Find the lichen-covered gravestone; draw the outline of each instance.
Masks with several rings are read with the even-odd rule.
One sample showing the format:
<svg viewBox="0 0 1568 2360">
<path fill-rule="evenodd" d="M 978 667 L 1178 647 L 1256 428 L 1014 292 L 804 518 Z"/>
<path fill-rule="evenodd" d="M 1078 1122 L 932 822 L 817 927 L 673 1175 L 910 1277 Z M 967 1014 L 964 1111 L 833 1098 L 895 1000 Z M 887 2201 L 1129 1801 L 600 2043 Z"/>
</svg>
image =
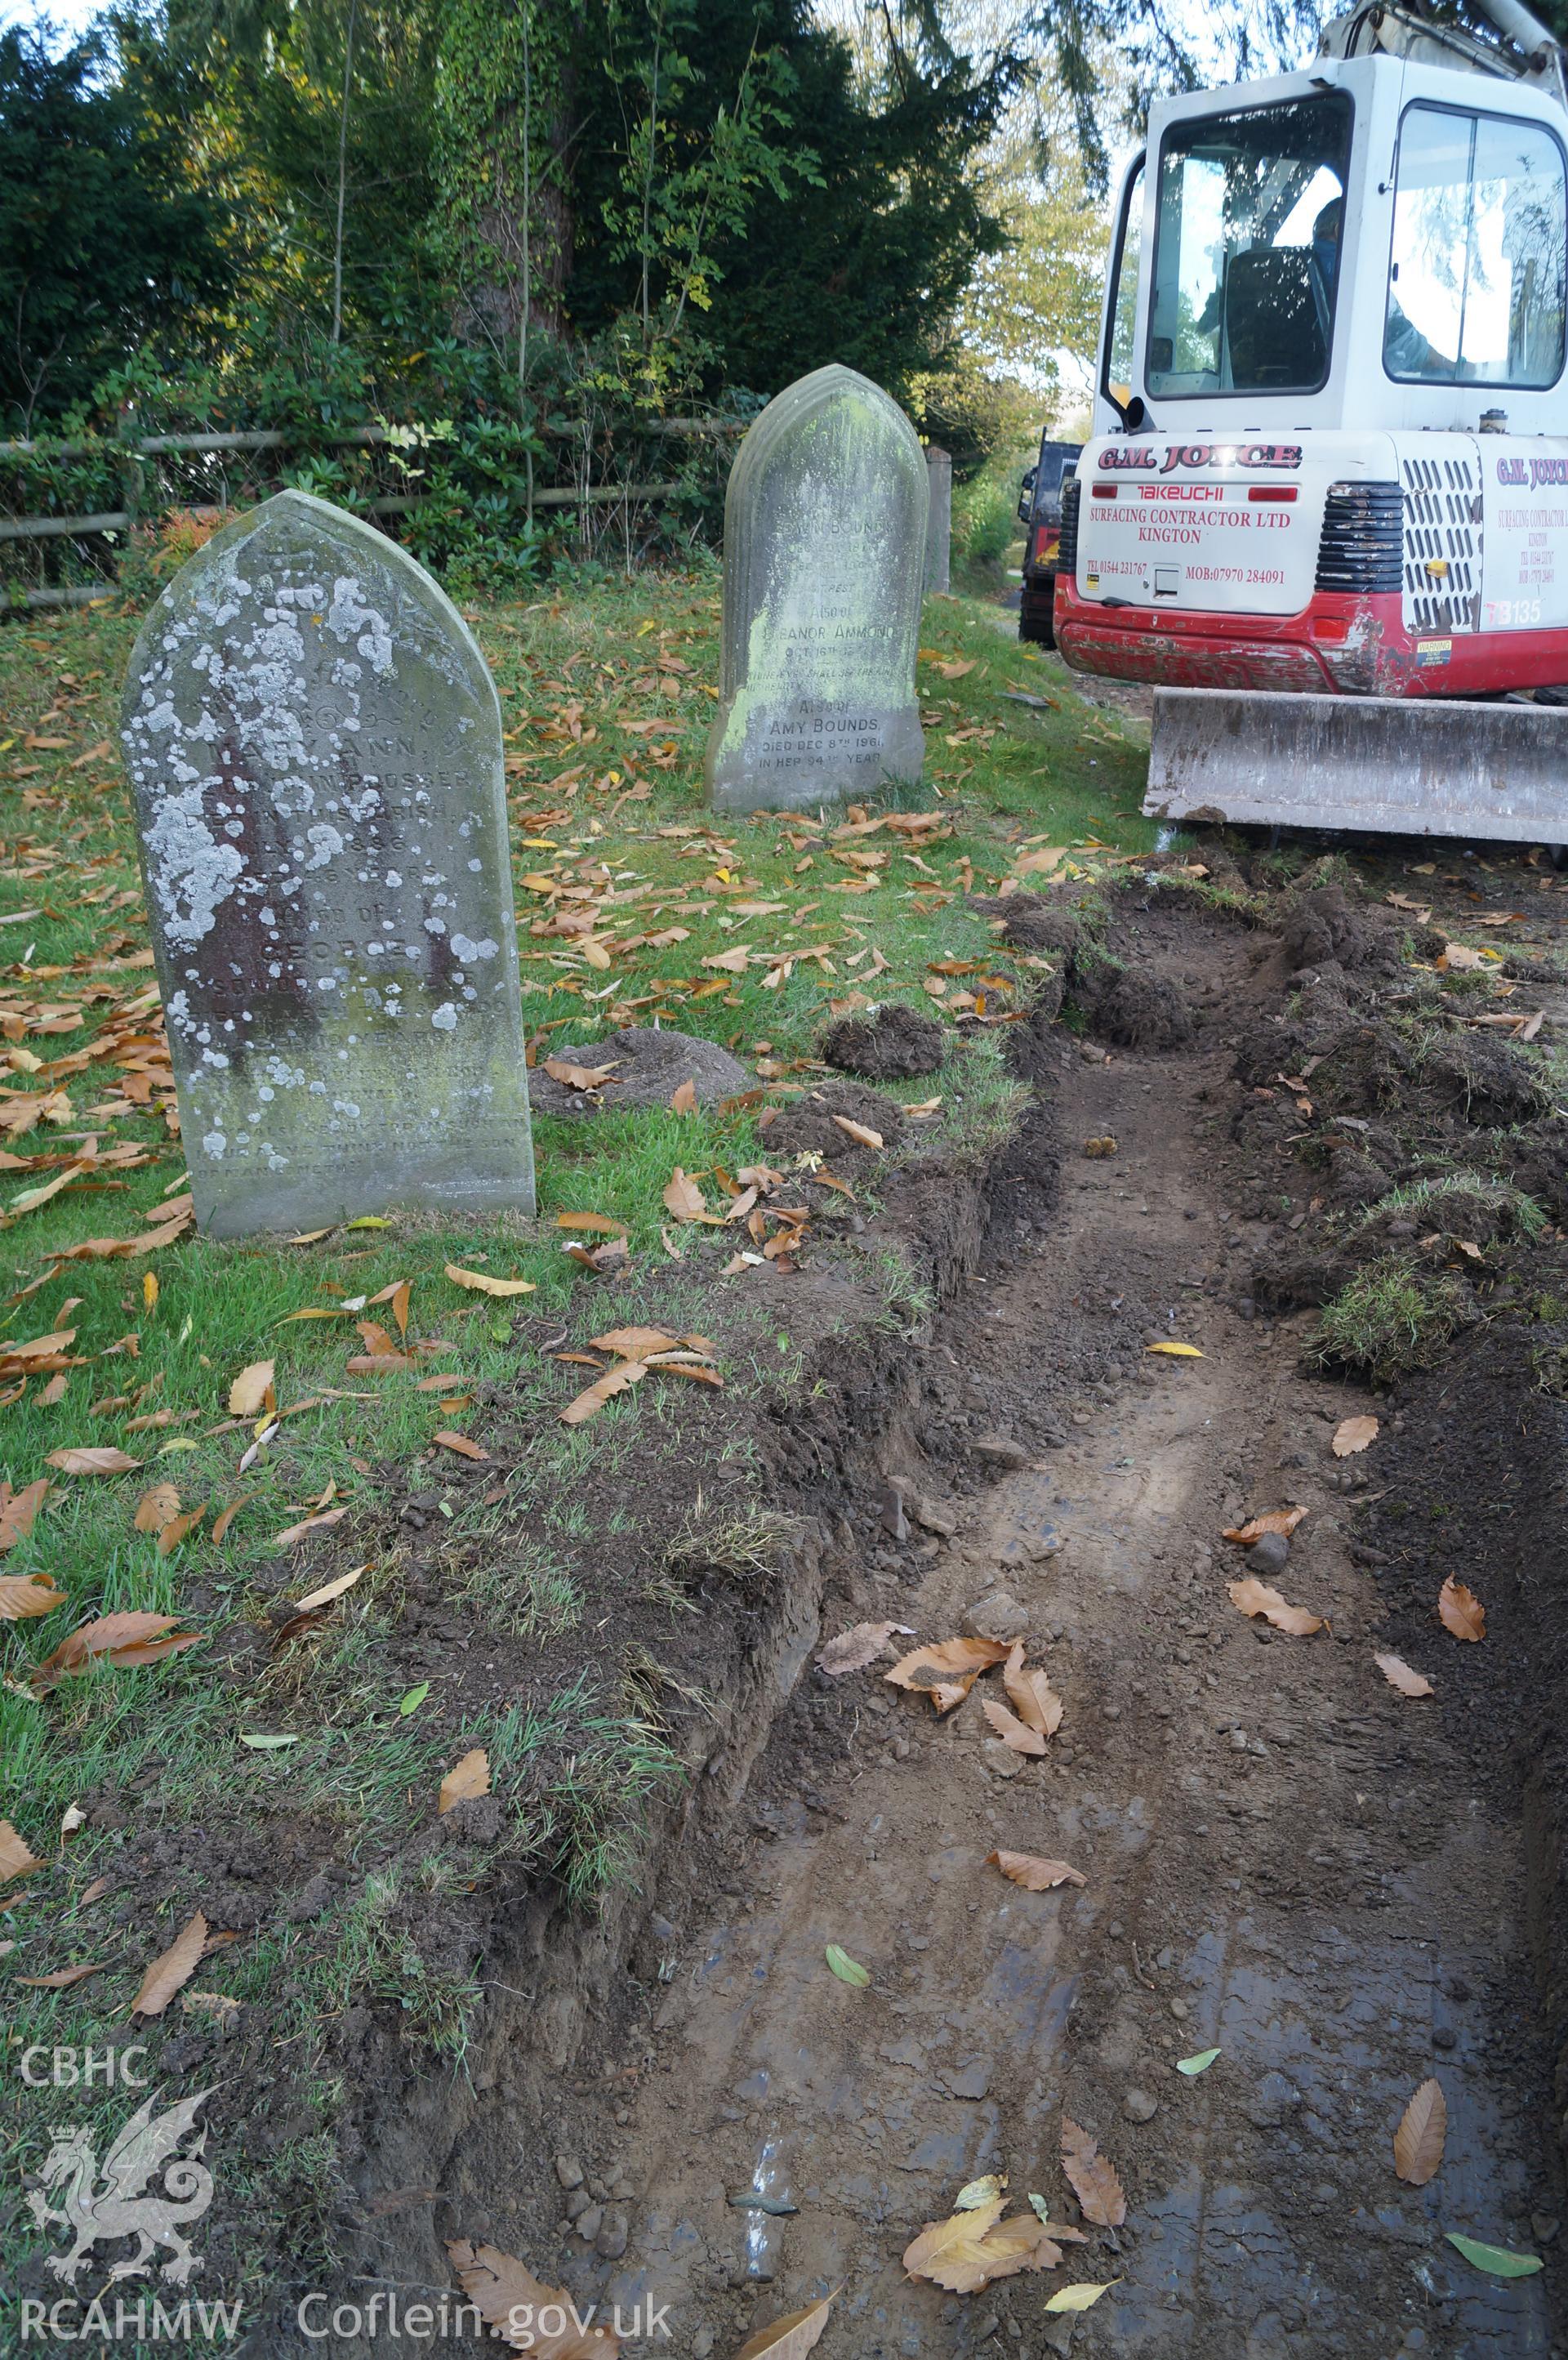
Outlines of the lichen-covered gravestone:
<svg viewBox="0 0 1568 2360">
<path fill-rule="evenodd" d="M 920 779 L 925 752 L 914 685 L 929 496 L 925 458 L 909 421 L 888 394 L 853 370 L 834 365 L 800 379 L 774 399 L 749 430 L 732 472 L 726 495 L 722 700 L 707 748 L 707 776 L 713 804 L 729 810 L 809 808 Z"/>
<path fill-rule="evenodd" d="M 310 1228 L 395 1205 L 474 1211 L 534 1206 L 498 698 L 479 647 L 455 609 L 421 567 L 372 528 L 313 497 L 286 491 L 214 537 L 168 586 L 144 625 L 131 661 L 121 722 L 197 1220 L 216 1236 Z"/>
</svg>

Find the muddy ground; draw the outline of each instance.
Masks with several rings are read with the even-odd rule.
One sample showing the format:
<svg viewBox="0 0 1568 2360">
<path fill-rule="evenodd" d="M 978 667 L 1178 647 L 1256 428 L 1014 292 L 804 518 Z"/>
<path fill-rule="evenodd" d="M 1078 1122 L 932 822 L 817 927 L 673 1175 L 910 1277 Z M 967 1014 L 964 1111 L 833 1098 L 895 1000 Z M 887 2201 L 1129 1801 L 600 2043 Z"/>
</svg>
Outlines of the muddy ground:
<svg viewBox="0 0 1568 2360">
<path fill-rule="evenodd" d="M 849 1362 L 832 1351 L 763 1439 L 802 1545 L 754 1597 L 747 1666 L 698 1747 L 706 1758 L 648 1880 L 586 1936 L 545 1907 L 495 1939 L 488 2028 L 461 2105 L 434 2080 L 365 2103 L 353 2284 L 446 2286 L 445 2238 L 491 2239 L 583 2300 L 668 2305 L 675 2352 L 727 2354 L 769 2319 L 842 2285 L 823 2353 L 1073 2352 L 1267 2360 L 1281 2355 L 1566 2355 L 1558 2119 L 1568 2069 L 1561 1846 L 1568 1176 L 1551 1048 L 1568 1006 L 1556 957 L 1563 901 L 1549 869 L 1400 848 L 1283 886 L 1267 860 L 1212 851 L 1207 878 L 1135 876 L 1102 920 L 1073 887 L 1008 911 L 1009 930 L 1062 967 L 1014 1051 L 1034 1095 L 1021 1131 L 980 1189 L 926 1182 L 888 1201 L 948 1289 L 936 1316 Z M 1078 2221 L 1059 2154 L 1064 2114 L 1093 2131 L 1127 2187 L 1127 2223 L 1069 2249 L 1067 2268 L 959 2297 L 906 2276 L 904 2246 L 987 2170 Z M 811 1665 L 820 1636 L 881 1618 L 935 1641 L 965 1625 L 1023 1630 L 1067 1708 L 1043 1761 L 1007 1754 L 982 1718 L 985 1682 L 946 1718 L 866 1670 L 833 1679 Z M 1323 1352 L 1323 1306 L 1391 1263 L 1410 1274 L 1421 1325 L 1402 1367 Z M 1225 1527 L 1287 1503 L 1307 1509 L 1277 1586 L 1327 1626 L 1294 1638 L 1237 1612 L 1225 1587 L 1246 1569 Z M 1408 2097 L 1435 2074 L 1449 2107 L 1444 2164 L 1421 2189 L 1395 2177 L 1390 2141 Z M 1070 1861 L 1083 1886 L 1020 1892 L 985 1862 L 998 1847 Z M 1529 2278 L 1482 2275 L 1444 2241 L 1450 2230 L 1543 2258 Z M 1462 1644 L 1436 1618 L 1449 1575 L 1486 1602 L 1486 1639 Z M 1116 2282 L 1088 2313 L 1047 2314 L 1062 2278 Z M 1470 975 L 1433 966 L 1461 934 L 1507 954 Z M 1407 1699 L 1377 1670 L 1391 1650 L 1432 1680 L 1434 1698 Z M 1335 1429 L 1362 1414 L 1380 1421 L 1368 1450 L 1337 1459 Z M 863 1990 L 827 1972 L 829 1942 L 870 1970 Z M 1533 1049 L 1491 1022 L 1544 1011 Z"/>
</svg>

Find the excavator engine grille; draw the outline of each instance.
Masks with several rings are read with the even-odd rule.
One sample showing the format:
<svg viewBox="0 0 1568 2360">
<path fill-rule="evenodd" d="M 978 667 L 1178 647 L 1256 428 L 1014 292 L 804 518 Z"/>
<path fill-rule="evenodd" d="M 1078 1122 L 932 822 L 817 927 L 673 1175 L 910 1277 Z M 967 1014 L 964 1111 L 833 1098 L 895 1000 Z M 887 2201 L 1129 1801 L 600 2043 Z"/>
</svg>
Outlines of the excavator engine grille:
<svg viewBox="0 0 1568 2360">
<path fill-rule="evenodd" d="M 1401 469 L 1404 491 L 1403 613 L 1406 628 L 1419 634 L 1477 630 L 1480 626 L 1482 560 L 1482 508 L 1476 460 L 1466 454 L 1405 458 Z"/>
<path fill-rule="evenodd" d="M 1403 497 L 1399 485 L 1391 482 L 1353 481 L 1332 484 L 1326 496 L 1315 584 L 1316 590 L 1366 595 L 1396 592 L 1401 588 L 1401 544 Z"/>
</svg>

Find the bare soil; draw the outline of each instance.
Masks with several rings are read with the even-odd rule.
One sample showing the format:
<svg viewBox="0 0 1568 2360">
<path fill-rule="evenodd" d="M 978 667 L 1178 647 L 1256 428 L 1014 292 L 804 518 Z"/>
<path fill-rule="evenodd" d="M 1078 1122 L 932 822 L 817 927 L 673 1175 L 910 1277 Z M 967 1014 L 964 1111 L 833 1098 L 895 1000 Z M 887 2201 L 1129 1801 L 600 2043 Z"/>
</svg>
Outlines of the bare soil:
<svg viewBox="0 0 1568 2360">
<path fill-rule="evenodd" d="M 1366 863 L 1376 901 L 1319 877 L 1281 894 L 1215 852 L 1225 909 L 1172 882 L 1133 881 L 1103 939 L 1057 895 L 1020 913 L 1064 968 L 1014 1044 L 1034 1098 L 1022 1130 L 984 1180 L 927 1168 L 889 1185 L 884 1218 L 944 1300 L 924 1327 L 842 1350 L 824 1318 L 812 1381 L 762 1418 L 775 1497 L 801 1536 L 783 1574 L 724 1586 L 711 1713 L 684 1729 L 691 1790 L 656 1831 L 643 1875 L 586 1928 L 538 1893 L 488 1935 L 485 2024 L 464 2086 L 410 2070 L 389 2024 L 358 2025 L 350 2276 L 360 2284 L 447 2285 L 444 2239 L 492 2239 L 583 2302 L 668 2305 L 675 2353 L 728 2355 L 764 2322 L 842 2285 L 822 2350 L 875 2359 L 989 2350 L 1258 2360 L 1568 2355 L 1561 2262 L 1568 1931 L 1560 1866 L 1568 1621 L 1562 1571 L 1568 1378 L 1567 1125 L 1539 1062 L 1466 1015 L 1561 1006 L 1556 892 L 1527 866 L 1417 880 L 1435 927 L 1386 906 L 1410 857 Z M 1091 2312 L 1049 2315 L 1057 2272 L 955 2297 L 904 2274 L 903 2248 L 982 2172 L 1079 2221 L 1059 2157 L 1064 2114 L 1093 2132 L 1127 2186 L 1127 2221 L 1070 2249 L 1067 2278 L 1116 2282 Z M 1007 1754 L 982 1716 L 986 1681 L 945 1719 L 868 1670 L 833 1680 L 811 1666 L 820 1637 L 875 1617 L 939 1640 L 1008 1598 L 1067 1710 L 1044 1761 Z M 1424 1257 L 1456 1306 L 1441 1348 L 1381 1388 L 1313 1350 L 1319 1304 L 1388 1251 Z M 1286 1503 L 1307 1509 L 1277 1587 L 1327 1626 L 1297 1639 L 1242 1615 L 1225 1586 L 1247 1568 L 1224 1528 Z M 1517 1000 L 1462 1000 L 1410 964 L 1498 899 L 1530 916 L 1507 934 Z M 776 1121 L 769 1139 L 863 1170 L 833 1111 L 898 1139 L 890 1100 L 828 1081 Z M 1504 1198 L 1412 1218 L 1374 1209 L 1394 1186 L 1453 1172 L 1514 1179 L 1545 1211 L 1528 1232 Z M 1395 2177 L 1391 2136 L 1408 2098 L 1432 2074 L 1447 2096 L 1447 2156 L 1428 2187 Z M 986 1863 L 998 1847 L 1070 1861 L 1083 1886 L 1024 1893 Z M 1448 2230 L 1544 2258 L 1534 2277 L 1484 2276 L 1445 2242 Z M 1487 1638 L 1463 1645 L 1434 1611 L 1450 1573 L 1486 1600 Z M 1400 1697 L 1372 1660 L 1394 1650 L 1433 1681 L 1434 1699 Z M 1370 1410 L 1381 1429 L 1367 1454 L 1334 1457 L 1339 1422 Z M 866 1990 L 828 1972 L 829 1943 L 870 1970 Z"/>
</svg>

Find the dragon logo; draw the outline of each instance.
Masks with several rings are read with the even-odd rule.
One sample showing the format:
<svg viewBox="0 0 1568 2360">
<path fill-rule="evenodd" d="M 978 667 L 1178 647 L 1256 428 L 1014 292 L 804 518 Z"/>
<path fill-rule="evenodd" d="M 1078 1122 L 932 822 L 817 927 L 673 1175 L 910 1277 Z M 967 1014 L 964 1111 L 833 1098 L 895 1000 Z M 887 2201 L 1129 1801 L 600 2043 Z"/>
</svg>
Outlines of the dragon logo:
<svg viewBox="0 0 1568 2360">
<path fill-rule="evenodd" d="M 184 2156 L 178 2154 L 211 2090 L 200 2092 L 155 2116 L 156 2091 L 126 2123 L 99 2166 L 91 2130 L 85 2127 L 50 2128 L 51 2146 L 27 2202 L 40 2229 L 58 2224 L 74 2237 L 69 2252 L 49 2256 L 47 2267 L 57 2278 L 73 2286 L 94 2245 L 127 2237 L 137 2238 L 137 2250 L 108 2271 L 111 2281 L 147 2274 L 158 2246 L 169 2253 L 158 2275 L 180 2286 L 204 2266 L 181 2233 L 181 2224 L 197 2222 L 211 2205 L 215 2184 L 211 2170 L 199 2159 L 206 2144 L 204 2128 Z M 50 2206 L 44 2191 L 64 2190 L 60 2206 Z M 143 2192 L 158 2173 L 162 2173 L 162 2193 Z"/>
</svg>

